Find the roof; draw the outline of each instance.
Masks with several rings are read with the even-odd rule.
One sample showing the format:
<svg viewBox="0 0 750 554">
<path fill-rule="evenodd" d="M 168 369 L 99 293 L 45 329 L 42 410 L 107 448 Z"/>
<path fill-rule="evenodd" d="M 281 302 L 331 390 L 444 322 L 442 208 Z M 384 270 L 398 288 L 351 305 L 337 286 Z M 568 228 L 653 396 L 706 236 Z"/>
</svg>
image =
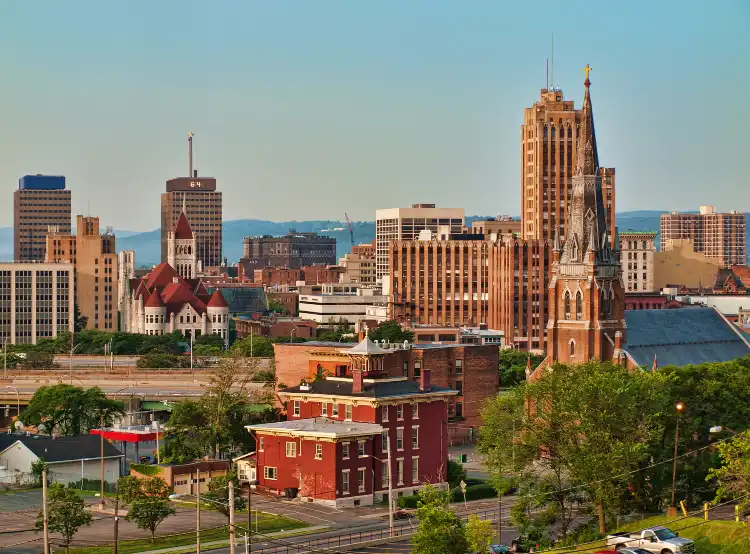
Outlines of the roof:
<svg viewBox="0 0 750 554">
<path fill-rule="evenodd" d="M 337 396 L 344 396 L 364 398 L 389 398 L 402 396 L 431 395 L 450 395 L 457 394 L 457 391 L 434 386 L 426 391 L 420 389 L 418 381 L 402 378 L 363 379 L 363 391 L 359 393 L 352 393 L 353 380 L 349 378 L 329 377 L 329 378 L 308 383 L 303 389 L 299 386 L 280 390 L 279 395 L 290 394 Z"/>
<path fill-rule="evenodd" d="M 351 355 L 363 355 L 367 356 L 374 355 L 384 355 L 389 353 L 389 351 L 382 348 L 371 341 L 368 336 L 366 336 L 360 343 L 353 347 L 344 350 L 345 353 Z"/>
<path fill-rule="evenodd" d="M 723 362 L 750 355 L 750 344 L 732 324 L 713 308 L 694 308 L 670 310 L 625 310 L 625 319 L 627 327 L 625 350 L 640 367 L 651 367 L 655 355 L 659 366 L 672 365 L 680 366 L 710 362 Z"/>
<path fill-rule="evenodd" d="M 219 290 L 216 290 L 211 297 L 207 305 L 208 307 L 219 308 L 228 308 L 228 305 L 222 294 Z"/>
<path fill-rule="evenodd" d="M 384 429 L 381 425 L 372 423 L 348 422 L 322 418 L 316 418 L 304 419 L 245 426 L 249 430 L 259 432 L 266 432 L 301 436 L 338 438 L 380 435 Z"/>
<path fill-rule="evenodd" d="M 191 228 L 184 211 L 182 211 L 179 216 L 174 229 L 174 238 L 176 239 L 189 240 L 193 239 L 193 234 Z"/>
<path fill-rule="evenodd" d="M 738 292 L 746 290 L 746 286 L 740 278 L 731 268 L 720 268 L 717 272 L 713 289 L 716 290 Z"/>
<path fill-rule="evenodd" d="M 166 307 L 162 300 L 158 291 L 150 296 L 144 305 L 145 308 L 161 308 Z"/>
<path fill-rule="evenodd" d="M 35 435 L 3 434 L 0 438 L 0 453 L 17 442 L 23 443 L 37 458 L 42 458 L 48 463 L 56 463 L 100 458 L 100 438 L 94 435 L 64 436 L 53 438 L 49 436 Z M 122 453 L 108 441 L 104 441 L 104 458 L 123 457 Z"/>
</svg>

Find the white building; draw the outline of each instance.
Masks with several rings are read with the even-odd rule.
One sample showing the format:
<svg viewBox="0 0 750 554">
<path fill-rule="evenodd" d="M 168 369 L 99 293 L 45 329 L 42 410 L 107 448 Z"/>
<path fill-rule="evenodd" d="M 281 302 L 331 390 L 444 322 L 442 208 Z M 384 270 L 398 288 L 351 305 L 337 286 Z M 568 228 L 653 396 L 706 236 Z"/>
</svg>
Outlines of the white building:
<svg viewBox="0 0 750 554">
<path fill-rule="evenodd" d="M 367 308 L 374 305 L 383 305 L 387 303 L 387 296 L 383 295 L 380 288 L 372 288 L 349 284 L 324 284 L 322 288 L 322 292 L 318 294 L 299 294 L 299 317 L 314 321 L 320 326 L 328 325 L 331 319 L 338 321 L 343 318 L 358 328 L 358 322 L 367 318 Z"/>
<path fill-rule="evenodd" d="M 389 273 L 389 261 L 390 243 L 394 240 L 413 240 L 417 238 L 422 230 L 429 230 L 437 234 L 441 228 L 449 230 L 449 234 L 458 234 L 462 233 L 465 221 L 465 212 L 463 208 L 436 208 L 434 204 L 415 204 L 410 208 L 401 208 L 381 209 L 376 211 L 376 277 L 380 279 Z"/>
<path fill-rule="evenodd" d="M 621 256 L 622 277 L 625 292 L 654 292 L 654 255 L 656 251 L 655 239 L 657 232 L 646 232 L 627 231 L 619 233 Z"/>
<path fill-rule="evenodd" d="M 74 265 L 70 263 L 0 262 L 0 347 L 5 341 L 9 344 L 36 343 L 38 339 L 55 337 L 61 333 L 74 331 Z"/>
</svg>

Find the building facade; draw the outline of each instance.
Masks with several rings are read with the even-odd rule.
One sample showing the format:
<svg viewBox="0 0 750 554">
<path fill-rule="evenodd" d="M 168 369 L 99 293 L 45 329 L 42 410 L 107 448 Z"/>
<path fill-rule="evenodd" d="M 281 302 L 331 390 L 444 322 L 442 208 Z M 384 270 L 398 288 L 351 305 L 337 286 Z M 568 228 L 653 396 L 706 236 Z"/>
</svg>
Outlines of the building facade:
<svg viewBox="0 0 750 554">
<path fill-rule="evenodd" d="M 666 288 L 672 288 L 684 286 L 688 289 L 697 290 L 709 286 L 713 281 L 722 264 L 715 258 L 710 258 L 703 253 L 696 252 L 690 239 L 681 240 L 669 240 L 658 252 L 654 253 L 654 283 L 653 287 L 655 291 L 661 291 Z"/>
<path fill-rule="evenodd" d="M 35 344 L 39 339 L 56 337 L 59 333 L 74 332 L 74 308 L 75 300 L 74 287 L 75 271 L 72 263 L 57 263 L 17 262 L 15 263 L 0 263 L 0 343 L 17 344 Z"/>
<path fill-rule="evenodd" d="M 118 328 L 119 292 L 119 259 L 116 248 L 116 239 L 110 228 L 100 233 L 99 218 L 78 215 L 76 221 L 76 235 L 66 235 L 54 232 L 46 236 L 46 263 L 72 263 L 75 270 L 75 294 L 80 314 L 87 318 L 87 328 L 115 332 Z"/>
<path fill-rule="evenodd" d="M 371 244 L 367 244 L 355 245 L 350 253 L 339 259 L 339 266 L 343 267 L 346 274 L 342 276 L 342 282 L 372 286 L 376 285 L 376 268 L 375 241 Z"/>
<path fill-rule="evenodd" d="M 71 191 L 66 189 L 65 176 L 26 175 L 20 179 L 18 188 L 14 193 L 14 260 L 19 261 L 45 261 L 45 237 L 51 230 L 68 236 L 71 232 Z"/>
<path fill-rule="evenodd" d="M 471 234 L 481 234 L 490 237 L 493 235 L 500 237 L 507 235 L 516 236 L 520 235 L 522 231 L 522 222 L 509 216 L 499 216 L 494 219 L 472 221 Z"/>
<path fill-rule="evenodd" d="M 244 265 L 247 274 L 254 269 L 261 269 L 267 267 L 298 269 L 304 266 L 323 265 L 336 265 L 336 239 L 311 232 L 298 232 L 292 228 L 287 235 L 279 237 L 266 236 L 244 237 L 243 241 L 244 255 L 241 261 Z"/>
<path fill-rule="evenodd" d="M 452 234 L 462 234 L 465 221 L 465 213 L 463 208 L 436 208 L 434 204 L 415 204 L 410 208 L 402 208 L 380 209 L 376 211 L 376 278 L 380 279 L 389 274 L 389 266 L 392 241 L 409 241 L 417 239 L 423 230 L 428 230 L 439 236 L 446 236 Z"/>
<path fill-rule="evenodd" d="M 654 258 L 656 250 L 656 232 L 619 231 L 619 242 L 624 290 L 628 293 L 654 292 Z"/>
<path fill-rule="evenodd" d="M 723 265 L 747 265 L 747 253 L 746 218 L 745 214 L 734 210 L 727 213 L 720 213 L 712 206 L 701 206 L 698 214 L 674 212 L 667 214 L 662 214 L 660 220 L 660 250 L 664 250 L 669 240 L 691 239 L 695 252 L 704 254 L 709 258 L 717 260 Z"/>
<path fill-rule="evenodd" d="M 299 317 L 315 321 L 319 327 L 329 326 L 332 320 L 337 322 L 343 319 L 356 326 L 359 321 L 366 319 L 366 307 L 379 304 L 386 304 L 388 299 L 379 288 L 370 288 L 349 284 L 323 284 L 321 288 L 321 293 L 313 294 L 299 294 Z"/>
<path fill-rule="evenodd" d="M 161 261 L 168 263 L 169 247 L 169 233 L 174 231 L 180 214 L 184 213 L 196 240 L 196 256 L 198 263 L 198 271 L 202 272 L 203 268 L 216 267 L 222 265 L 222 214 L 223 206 L 222 193 L 217 190 L 216 178 L 198 177 L 197 173 L 192 177 L 180 177 L 166 181 L 166 191 L 161 196 Z"/>
<path fill-rule="evenodd" d="M 567 212 L 571 195 L 577 144 L 579 139 L 582 110 L 575 110 L 573 101 L 565 100 L 562 89 L 553 88 L 540 91 L 540 100 L 524 110 L 524 122 L 521 127 L 521 145 L 522 237 L 528 240 L 551 241 L 556 231 L 562 237 L 566 236 Z M 604 189 L 604 206 L 607 211 L 606 220 L 610 237 L 614 235 L 615 223 L 614 168 L 598 168 Z"/>
</svg>

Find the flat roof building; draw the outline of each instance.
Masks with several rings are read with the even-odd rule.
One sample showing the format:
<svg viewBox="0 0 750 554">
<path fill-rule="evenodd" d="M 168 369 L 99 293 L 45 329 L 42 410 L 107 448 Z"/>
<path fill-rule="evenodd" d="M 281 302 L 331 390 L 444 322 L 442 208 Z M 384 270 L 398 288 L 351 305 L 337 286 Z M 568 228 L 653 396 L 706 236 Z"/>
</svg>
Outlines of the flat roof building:
<svg viewBox="0 0 750 554">
<path fill-rule="evenodd" d="M 51 229 L 64 234 L 71 234 L 71 191 L 66 188 L 65 176 L 27 175 L 19 179 L 19 187 L 14 193 L 14 259 L 18 261 L 43 261 L 45 257 L 45 237 Z"/>
</svg>

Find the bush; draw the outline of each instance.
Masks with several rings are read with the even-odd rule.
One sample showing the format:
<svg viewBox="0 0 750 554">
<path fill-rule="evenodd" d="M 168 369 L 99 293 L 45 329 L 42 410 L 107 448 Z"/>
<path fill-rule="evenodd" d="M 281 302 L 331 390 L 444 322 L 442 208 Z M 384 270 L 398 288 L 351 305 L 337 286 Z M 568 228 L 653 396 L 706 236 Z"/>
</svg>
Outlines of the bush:
<svg viewBox="0 0 750 554">
<path fill-rule="evenodd" d="M 403 509 L 416 509 L 418 506 L 418 502 L 421 498 L 417 495 L 412 495 L 410 496 L 403 496 L 397 499 L 396 504 L 398 508 Z"/>
<path fill-rule="evenodd" d="M 158 465 L 142 464 L 138 464 L 130 463 L 130 469 L 134 470 L 142 475 L 149 476 L 153 476 L 157 475 L 162 472 L 162 468 Z"/>
<path fill-rule="evenodd" d="M 451 489 L 457 487 L 463 479 L 465 482 L 467 478 L 467 474 L 461 463 L 454 460 L 449 459 L 447 469 L 447 477 L 448 483 Z"/>
<path fill-rule="evenodd" d="M 482 484 L 467 485 L 466 490 L 466 501 L 497 497 L 497 491 L 490 485 L 486 483 L 480 483 Z M 464 496 L 459 486 L 451 490 L 451 502 L 461 502 L 464 500 Z"/>
<path fill-rule="evenodd" d="M 136 365 L 138 368 L 159 369 L 188 368 L 190 367 L 190 360 L 189 356 L 171 354 L 157 353 L 143 355 L 139 358 Z"/>
</svg>

